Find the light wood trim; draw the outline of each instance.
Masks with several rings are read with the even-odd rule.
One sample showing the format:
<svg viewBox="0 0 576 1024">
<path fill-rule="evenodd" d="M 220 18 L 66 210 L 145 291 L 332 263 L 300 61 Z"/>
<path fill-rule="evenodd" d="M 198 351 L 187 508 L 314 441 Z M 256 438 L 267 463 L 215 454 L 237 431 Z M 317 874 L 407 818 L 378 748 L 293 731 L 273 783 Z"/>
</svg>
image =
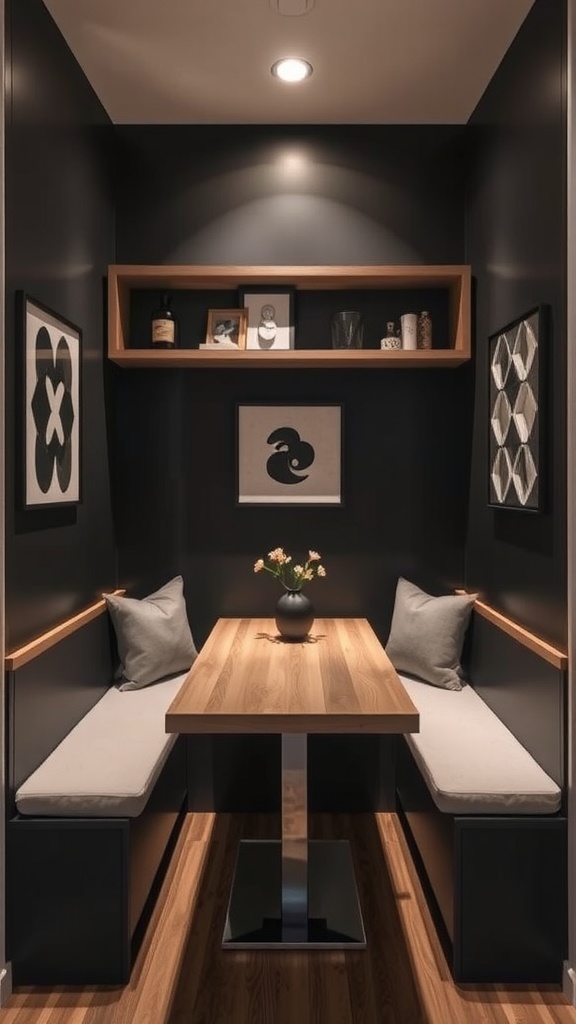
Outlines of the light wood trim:
<svg viewBox="0 0 576 1024">
<path fill-rule="evenodd" d="M 454 338 L 454 346 L 455 352 L 459 353 L 469 359 L 471 352 L 471 271 L 469 267 L 463 267 L 457 286 L 452 287 L 450 294 L 451 333 Z"/>
<path fill-rule="evenodd" d="M 283 284 L 311 290 L 339 289 L 351 286 L 357 288 L 412 288 L 419 280 L 432 286 L 449 286 L 471 270 L 468 265 L 265 265 L 254 266 L 234 265 L 129 265 L 115 264 L 108 267 L 108 274 L 130 288 L 136 287 L 151 288 L 156 287 L 218 289 L 251 284 Z"/>
<path fill-rule="evenodd" d="M 478 599 L 474 605 L 475 610 L 485 618 L 558 669 L 565 670 L 568 665 L 568 658 L 567 653 L 554 646 Z"/>
<path fill-rule="evenodd" d="M 90 606 L 19 648 L 12 651 L 6 655 L 5 666 L 8 671 L 15 671 L 52 647 L 57 643 L 100 615 L 106 610 L 106 601 L 102 598 Z M 126 592 L 122 588 L 111 592 L 115 595 L 121 595 Z"/>
<path fill-rule="evenodd" d="M 441 349 L 406 351 L 398 350 L 381 351 L 377 349 L 350 351 L 324 349 L 310 350 L 294 350 L 262 352 L 250 350 L 213 352 L 207 350 L 185 349 L 155 351 L 151 349 L 122 349 L 114 344 L 109 353 L 110 360 L 120 366 L 135 368 L 156 367 L 189 368 L 194 369 L 221 368 L 242 370 L 259 368 L 270 369 L 336 368 L 341 369 L 393 369 L 452 367 L 460 366 L 470 358 L 465 354 L 461 346 L 457 349 Z"/>
<path fill-rule="evenodd" d="M 556 668 L 565 671 L 568 666 L 568 656 L 565 651 L 556 647 L 517 623 L 481 600 L 475 600 L 473 607 L 477 613 Z M 457 590 L 456 593 L 465 594 L 465 590 Z"/>
<path fill-rule="evenodd" d="M 315 619 L 308 643 L 281 643 L 273 620 L 252 618 L 219 619 L 165 716 L 167 732 L 202 733 L 364 733 L 418 732 L 419 715 L 367 619 L 353 618 Z"/>
<path fill-rule="evenodd" d="M 238 369 L 256 366 L 263 368 L 366 368 L 455 367 L 470 359 L 470 267 L 465 265 L 264 266 L 116 265 L 108 267 L 108 356 L 115 364 L 127 367 L 169 366 L 182 368 L 233 367 Z M 422 286 L 445 288 L 450 292 L 451 339 L 446 339 L 445 347 L 411 352 L 382 352 L 378 350 L 366 350 L 354 353 L 326 349 L 277 352 L 208 352 L 192 348 L 157 352 L 147 349 L 130 348 L 129 321 L 130 290 L 139 288 L 215 290 L 235 288 L 251 284 L 292 286 L 299 290 L 378 289 L 398 289 Z"/>
</svg>

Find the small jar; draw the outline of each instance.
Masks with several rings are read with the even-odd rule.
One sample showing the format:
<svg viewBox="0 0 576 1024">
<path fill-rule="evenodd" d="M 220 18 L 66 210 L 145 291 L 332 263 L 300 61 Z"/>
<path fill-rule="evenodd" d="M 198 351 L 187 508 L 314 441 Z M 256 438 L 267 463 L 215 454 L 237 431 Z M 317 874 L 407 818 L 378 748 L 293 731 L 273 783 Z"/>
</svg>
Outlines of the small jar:
<svg viewBox="0 0 576 1024">
<path fill-rule="evenodd" d="M 395 327 L 394 322 L 387 322 L 386 329 L 386 336 L 380 340 L 380 348 L 383 350 L 395 350 L 401 348 L 401 339 Z"/>
<path fill-rule="evenodd" d="M 417 328 L 417 345 L 418 349 L 432 349 L 432 322 L 430 314 L 428 311 L 419 312 Z"/>
</svg>

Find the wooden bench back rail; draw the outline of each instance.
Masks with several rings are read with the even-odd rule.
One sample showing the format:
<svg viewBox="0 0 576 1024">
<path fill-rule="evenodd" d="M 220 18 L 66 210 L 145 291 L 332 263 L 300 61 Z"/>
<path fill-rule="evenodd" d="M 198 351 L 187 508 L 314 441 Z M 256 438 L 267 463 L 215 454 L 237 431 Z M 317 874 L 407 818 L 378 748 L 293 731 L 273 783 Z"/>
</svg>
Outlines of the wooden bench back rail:
<svg viewBox="0 0 576 1024">
<path fill-rule="evenodd" d="M 508 617 L 481 600 L 476 600 L 473 607 L 475 612 L 492 623 L 526 647 L 558 669 L 567 670 L 568 666 L 568 656 L 566 651 L 550 643 Z M 458 589 L 455 593 L 464 594 L 466 590 Z"/>
</svg>

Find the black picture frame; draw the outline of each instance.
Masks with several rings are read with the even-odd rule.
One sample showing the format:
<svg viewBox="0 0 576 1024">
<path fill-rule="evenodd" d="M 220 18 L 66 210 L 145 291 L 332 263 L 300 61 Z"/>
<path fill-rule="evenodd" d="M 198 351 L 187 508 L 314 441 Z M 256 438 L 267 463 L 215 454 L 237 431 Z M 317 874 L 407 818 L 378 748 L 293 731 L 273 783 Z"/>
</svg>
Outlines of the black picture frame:
<svg viewBox="0 0 576 1024">
<path fill-rule="evenodd" d="M 530 512 L 541 512 L 544 504 L 544 484 L 545 472 L 543 442 L 543 405 L 544 401 L 543 372 L 546 328 L 546 307 L 539 304 L 489 336 L 488 353 L 488 502 L 490 507 Z"/>
<path fill-rule="evenodd" d="M 248 321 L 246 343 L 246 349 L 261 351 L 289 350 L 295 347 L 295 288 L 291 286 L 250 285 L 252 286 L 240 286 L 238 290 L 240 305 L 248 310 Z"/>
<path fill-rule="evenodd" d="M 236 409 L 236 440 L 237 448 L 236 471 L 236 504 L 240 506 L 341 506 L 343 502 L 343 431 L 344 409 L 342 402 L 294 402 L 254 402 L 238 403 Z"/>
<path fill-rule="evenodd" d="M 78 505 L 82 499 L 82 334 L 79 327 L 43 303 L 23 291 L 16 292 L 16 310 L 18 334 L 19 409 L 20 421 L 17 437 L 21 451 L 17 453 L 21 469 L 22 509 L 61 508 Z"/>
</svg>

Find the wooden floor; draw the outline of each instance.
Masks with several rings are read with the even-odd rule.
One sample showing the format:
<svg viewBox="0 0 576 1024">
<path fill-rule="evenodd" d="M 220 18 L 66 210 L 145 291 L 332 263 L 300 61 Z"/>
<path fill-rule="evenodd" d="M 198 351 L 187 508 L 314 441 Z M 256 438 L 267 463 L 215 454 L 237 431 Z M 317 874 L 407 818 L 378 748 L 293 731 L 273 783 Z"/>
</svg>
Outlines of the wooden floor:
<svg viewBox="0 0 576 1024">
<path fill-rule="evenodd" d="M 222 951 L 220 945 L 238 835 L 277 835 L 278 822 L 272 816 L 214 816 L 207 814 L 188 817 L 129 985 L 124 989 L 21 989 L 0 1012 L 0 1024 L 277 1024 L 576 1024 L 576 1011 L 568 1006 L 558 987 L 454 986 L 444 959 L 398 822 L 395 815 L 313 816 L 310 833 L 318 837 L 351 835 L 368 942 L 367 950 L 331 952 Z"/>
</svg>

